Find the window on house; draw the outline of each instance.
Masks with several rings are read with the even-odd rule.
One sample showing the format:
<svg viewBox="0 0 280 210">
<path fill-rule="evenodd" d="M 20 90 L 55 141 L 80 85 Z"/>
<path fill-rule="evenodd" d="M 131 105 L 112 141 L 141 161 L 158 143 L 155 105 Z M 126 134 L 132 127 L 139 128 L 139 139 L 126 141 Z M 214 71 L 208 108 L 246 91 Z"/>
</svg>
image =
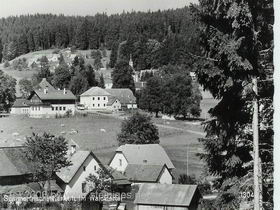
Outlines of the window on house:
<svg viewBox="0 0 280 210">
<path fill-rule="evenodd" d="M 122 161 L 123 160 L 119 159 L 119 166 L 122 166 Z"/>
<path fill-rule="evenodd" d="M 52 107 L 52 111 L 54 111 L 54 107 Z"/>
<path fill-rule="evenodd" d="M 98 170 L 97 169 L 95 164 L 94 167 L 94 171 Z"/>
<path fill-rule="evenodd" d="M 100 100 L 100 97 L 98 97 L 98 100 Z"/>
<path fill-rule="evenodd" d="M 91 98 L 94 100 L 95 100 L 95 97 Z"/>
<path fill-rule="evenodd" d="M 40 107 L 38 107 L 38 111 L 40 111 Z"/>
<path fill-rule="evenodd" d="M 86 182 L 83 182 L 82 185 L 82 193 L 86 193 Z"/>
<path fill-rule="evenodd" d="M 95 105 L 96 104 L 91 105 L 94 107 Z"/>
<path fill-rule="evenodd" d="M 83 170 L 86 171 L 86 166 L 83 166 Z"/>
<path fill-rule="evenodd" d="M 106 105 L 107 104 L 104 104 L 104 108 Z"/>
<path fill-rule="evenodd" d="M 100 104 L 98 104 L 98 107 L 100 107 Z"/>
<path fill-rule="evenodd" d="M 64 112 L 66 109 L 66 107 L 63 107 Z"/>
<path fill-rule="evenodd" d="M 106 100 L 106 97 L 102 98 L 105 100 Z"/>
<path fill-rule="evenodd" d="M 60 112 L 62 109 L 62 107 L 59 107 Z"/>
<path fill-rule="evenodd" d="M 55 107 L 56 110 L 58 110 L 58 107 Z"/>
</svg>

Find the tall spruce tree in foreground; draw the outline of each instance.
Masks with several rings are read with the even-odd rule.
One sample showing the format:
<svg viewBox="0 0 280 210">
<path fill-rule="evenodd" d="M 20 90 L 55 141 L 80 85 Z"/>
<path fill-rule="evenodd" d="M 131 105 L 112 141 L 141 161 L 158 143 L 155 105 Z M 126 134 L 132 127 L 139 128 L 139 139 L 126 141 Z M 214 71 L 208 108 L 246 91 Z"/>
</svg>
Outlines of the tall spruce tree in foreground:
<svg viewBox="0 0 280 210">
<path fill-rule="evenodd" d="M 121 132 L 118 134 L 117 139 L 120 145 L 127 144 L 158 144 L 159 142 L 159 135 L 158 128 L 153 123 L 150 116 L 144 115 L 137 112 L 127 119 L 125 119 L 122 123 L 121 128 Z"/>
<path fill-rule="evenodd" d="M 204 50 L 199 61 L 197 72 L 199 82 L 212 93 L 215 98 L 220 100 L 218 104 L 210 110 L 211 119 L 205 123 L 206 138 L 201 140 L 207 153 L 200 156 L 206 161 L 210 174 L 219 176 L 218 185 L 220 193 L 216 201 L 217 207 L 223 209 L 237 209 L 246 200 L 240 196 L 240 192 L 252 190 L 253 178 L 252 154 L 253 149 L 252 141 L 252 99 L 258 96 L 260 107 L 259 119 L 260 123 L 260 152 L 262 172 L 262 188 L 263 204 L 266 209 L 272 209 L 273 194 L 273 180 L 272 176 L 273 166 L 272 150 L 273 146 L 273 132 L 272 128 L 273 114 L 272 98 L 273 94 L 273 85 L 269 78 L 273 72 L 272 58 L 273 36 L 273 6 L 271 0 L 257 0 L 253 1 L 245 0 L 241 1 L 237 0 L 228 1 L 224 0 L 200 0 L 200 5 L 197 11 L 199 19 L 204 24 L 201 39 Z M 259 81 L 259 94 L 256 96 L 252 90 L 252 77 L 257 77 Z M 252 198 L 247 199 L 251 204 Z"/>
<path fill-rule="evenodd" d="M 72 165 L 67 159 L 67 151 L 68 149 L 67 142 L 64 137 L 60 136 L 57 137 L 49 133 L 44 133 L 41 135 L 33 133 L 32 136 L 26 138 L 25 148 L 26 147 L 25 155 L 30 162 L 31 162 L 31 166 L 33 170 L 33 177 L 34 181 L 46 181 L 48 185 L 48 193 L 50 193 L 50 180 L 54 177 L 55 173 L 60 171 L 61 168 L 66 167 Z"/>
</svg>

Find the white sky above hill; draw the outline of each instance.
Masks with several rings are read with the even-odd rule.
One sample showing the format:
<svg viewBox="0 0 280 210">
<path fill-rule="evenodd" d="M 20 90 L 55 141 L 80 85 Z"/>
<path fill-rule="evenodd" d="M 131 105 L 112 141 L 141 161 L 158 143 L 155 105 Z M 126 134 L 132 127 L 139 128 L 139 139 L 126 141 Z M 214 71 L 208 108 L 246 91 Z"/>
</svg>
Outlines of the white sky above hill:
<svg viewBox="0 0 280 210">
<path fill-rule="evenodd" d="M 93 15 L 97 13 L 107 12 L 107 14 L 111 14 L 120 13 L 124 11 L 145 11 L 149 10 L 154 11 L 159 9 L 164 10 L 164 9 L 179 8 L 183 7 L 192 3 L 198 3 L 198 0 L 0 0 L 0 17 L 5 17 L 15 15 L 41 13 L 66 14 L 64 15 Z"/>
</svg>

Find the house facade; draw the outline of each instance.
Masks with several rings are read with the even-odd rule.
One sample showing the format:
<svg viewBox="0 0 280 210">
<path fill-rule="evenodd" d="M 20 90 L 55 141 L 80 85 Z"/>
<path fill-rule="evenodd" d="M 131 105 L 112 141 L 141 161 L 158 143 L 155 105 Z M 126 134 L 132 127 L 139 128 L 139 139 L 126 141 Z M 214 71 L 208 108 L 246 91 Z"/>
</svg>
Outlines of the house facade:
<svg viewBox="0 0 280 210">
<path fill-rule="evenodd" d="M 82 94 L 80 96 L 80 104 L 83 104 L 87 109 L 92 110 L 102 110 L 115 111 L 129 109 L 137 108 L 136 99 L 133 93 L 130 89 L 123 88 L 117 89 L 103 89 L 99 87 L 93 87 L 88 90 Z"/>
<path fill-rule="evenodd" d="M 172 170 L 175 168 L 172 162 L 164 150 L 160 145 L 156 144 L 136 145 L 138 144 L 127 144 L 119 147 L 116 151 L 114 155 L 109 164 L 112 168 L 120 172 L 126 176 L 132 183 L 153 183 L 172 184 L 173 180 Z"/>
<path fill-rule="evenodd" d="M 51 84 L 46 81 L 44 78 L 39 85 L 37 89 L 33 90 L 27 100 L 21 99 L 17 99 L 11 109 L 11 114 L 26 114 L 32 117 L 38 118 L 45 117 L 49 117 L 62 116 L 68 113 L 75 114 L 75 108 L 76 98 L 73 93 L 69 90 L 64 89 L 62 90 L 55 89 Z"/>
<path fill-rule="evenodd" d="M 98 176 L 98 171 L 101 164 L 97 157 L 93 153 L 89 151 L 72 151 L 69 155 L 69 160 L 71 161 L 72 165 L 64 168 L 60 170 L 57 174 L 58 180 L 57 178 L 57 183 L 61 188 L 64 192 L 64 197 L 67 198 L 73 197 L 75 198 L 83 196 L 86 196 L 89 192 L 92 186 L 88 182 L 87 184 L 86 178 L 91 174 Z"/>
</svg>

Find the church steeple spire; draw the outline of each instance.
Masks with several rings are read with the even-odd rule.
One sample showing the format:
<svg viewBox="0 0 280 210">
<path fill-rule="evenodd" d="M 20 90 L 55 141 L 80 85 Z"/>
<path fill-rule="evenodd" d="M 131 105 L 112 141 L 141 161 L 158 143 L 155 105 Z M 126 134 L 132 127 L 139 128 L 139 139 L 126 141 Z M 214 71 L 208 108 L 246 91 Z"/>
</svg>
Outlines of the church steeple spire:
<svg viewBox="0 0 280 210">
<path fill-rule="evenodd" d="M 130 57 L 129 64 L 133 69 L 133 64 L 132 55 L 130 53 Z"/>
</svg>

